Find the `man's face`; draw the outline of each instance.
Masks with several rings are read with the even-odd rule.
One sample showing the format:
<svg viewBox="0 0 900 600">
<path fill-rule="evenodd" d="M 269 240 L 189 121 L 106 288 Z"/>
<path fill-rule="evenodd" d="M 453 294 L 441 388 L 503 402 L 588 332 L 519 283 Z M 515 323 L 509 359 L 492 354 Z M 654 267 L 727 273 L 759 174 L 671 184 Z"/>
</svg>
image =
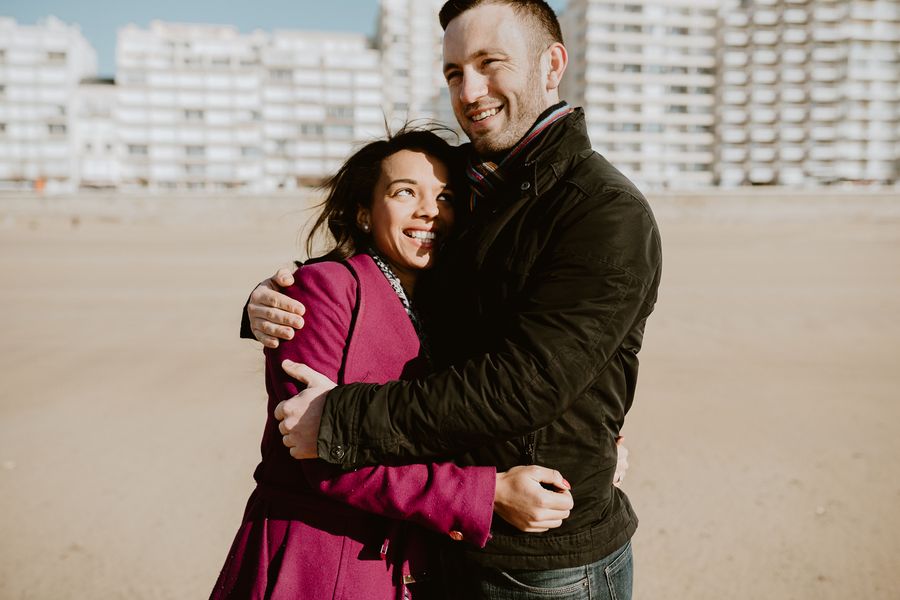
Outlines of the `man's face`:
<svg viewBox="0 0 900 600">
<path fill-rule="evenodd" d="M 531 25 L 508 4 L 483 4 L 461 14 L 447 25 L 443 42 L 444 73 L 447 80 L 454 113 L 462 129 L 468 136 L 478 154 L 487 157 L 508 151 L 524 136 L 542 112 L 552 104 L 545 88 L 538 52 L 532 39 Z"/>
</svg>

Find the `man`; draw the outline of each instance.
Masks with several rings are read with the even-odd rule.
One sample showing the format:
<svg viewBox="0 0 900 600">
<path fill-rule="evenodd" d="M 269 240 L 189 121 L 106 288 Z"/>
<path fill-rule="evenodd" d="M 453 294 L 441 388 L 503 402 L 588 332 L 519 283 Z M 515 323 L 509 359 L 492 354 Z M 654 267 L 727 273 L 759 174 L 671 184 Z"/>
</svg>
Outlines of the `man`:
<svg viewBox="0 0 900 600">
<path fill-rule="evenodd" d="M 470 221 L 445 253 L 421 297 L 440 361 L 449 365 L 425 379 L 377 386 L 359 384 L 337 387 L 307 371 L 287 366 L 310 384 L 306 391 L 277 408 L 286 442 L 295 458 L 318 457 L 349 469 L 366 464 L 410 462 L 451 455 L 464 464 L 494 465 L 501 469 L 535 462 L 564 473 L 574 497 L 574 508 L 559 528 L 540 534 L 524 534 L 498 520 L 486 548 L 465 554 L 465 579 L 474 582 L 468 597 L 631 598 L 631 541 L 638 522 L 624 493 L 612 484 L 616 465 L 616 439 L 633 400 L 644 324 L 655 303 L 661 268 L 661 248 L 657 227 L 646 200 L 626 178 L 590 148 L 582 112 L 561 102 L 558 90 L 568 59 L 554 12 L 541 0 L 450 0 L 442 9 L 444 68 L 455 116 L 472 142 Z M 291 336 L 285 325 L 298 325 L 302 309 L 274 299 L 268 285 L 257 288 L 250 300 L 250 325 L 267 344 Z"/>
</svg>

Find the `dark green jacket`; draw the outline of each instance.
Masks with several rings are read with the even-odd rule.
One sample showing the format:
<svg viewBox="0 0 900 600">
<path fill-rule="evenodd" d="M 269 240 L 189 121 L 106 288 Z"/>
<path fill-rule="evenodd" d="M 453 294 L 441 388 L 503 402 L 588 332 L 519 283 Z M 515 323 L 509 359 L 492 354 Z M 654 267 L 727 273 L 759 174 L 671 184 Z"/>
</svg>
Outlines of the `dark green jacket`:
<svg viewBox="0 0 900 600">
<path fill-rule="evenodd" d="M 466 464 L 494 465 L 502 471 L 516 465 L 533 463 L 558 469 L 573 486 L 575 508 L 562 527 L 543 534 L 522 534 L 495 517 L 492 541 L 473 558 L 496 568 L 548 569 L 582 565 L 608 555 L 632 537 L 638 522 L 624 493 L 611 485 L 616 463 L 615 441 L 634 397 L 644 325 L 655 304 L 661 271 L 661 239 L 648 203 L 632 183 L 591 148 L 580 109 L 542 133 L 493 206 L 482 205 L 448 251 L 423 292 L 435 350 L 449 365 L 423 380 L 390 383 L 382 386 L 357 384 L 340 387 L 328 394 L 318 439 L 318 456 L 349 469 L 366 464 L 409 462 L 451 456 Z"/>
</svg>

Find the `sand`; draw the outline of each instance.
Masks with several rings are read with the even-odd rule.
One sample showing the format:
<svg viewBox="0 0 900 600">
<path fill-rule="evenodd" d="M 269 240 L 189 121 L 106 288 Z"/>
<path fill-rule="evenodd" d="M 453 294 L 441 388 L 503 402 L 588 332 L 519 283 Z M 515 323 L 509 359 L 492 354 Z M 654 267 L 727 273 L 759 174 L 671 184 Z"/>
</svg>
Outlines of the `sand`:
<svg viewBox="0 0 900 600">
<path fill-rule="evenodd" d="M 625 429 L 632 464 L 624 485 L 642 520 L 635 541 L 637 599 L 896 599 L 900 593 L 900 194 L 786 195 L 778 190 L 760 194 L 652 195 L 663 233 L 666 269 L 657 310 L 647 327 L 637 399 Z M 221 566 L 250 491 L 265 408 L 259 345 L 237 339 L 240 308 L 254 283 L 300 253 L 296 235 L 307 214 L 298 198 L 139 198 L 108 196 L 44 199 L 0 196 L 0 474 L 0 599 L 185 599 L 206 597 Z"/>
</svg>

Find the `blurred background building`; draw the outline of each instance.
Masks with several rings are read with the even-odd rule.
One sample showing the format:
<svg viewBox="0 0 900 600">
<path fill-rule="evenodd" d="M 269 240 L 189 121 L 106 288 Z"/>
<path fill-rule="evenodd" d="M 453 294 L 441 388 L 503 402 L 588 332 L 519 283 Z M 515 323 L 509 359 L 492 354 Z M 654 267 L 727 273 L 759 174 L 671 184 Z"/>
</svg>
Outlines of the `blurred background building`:
<svg viewBox="0 0 900 600">
<path fill-rule="evenodd" d="M 26 186 L 49 191 L 68 189 L 78 178 L 79 165 L 73 132 L 76 119 L 71 112 L 81 79 L 95 75 L 97 67 L 96 53 L 77 27 L 68 25 L 51 17 L 35 25 L 21 25 L 8 18 L 0 17 L 0 181 L 8 186 Z"/>
<path fill-rule="evenodd" d="M 375 35 L 308 31 L 240 32 L 236 27 L 152 22 L 147 29 L 129 25 L 118 31 L 115 80 L 97 78 L 95 52 L 76 27 L 51 18 L 30 26 L 0 17 L 0 188 L 32 188 L 62 191 L 80 188 L 224 190 L 266 191 L 315 184 L 334 171 L 355 145 L 384 134 L 385 122 L 394 128 L 410 119 L 436 119 L 456 128 L 441 70 L 441 30 L 436 17 L 443 0 L 381 0 Z M 812 186 L 842 182 L 896 184 L 900 167 L 900 7 L 898 0 L 569 0 L 560 17 L 570 58 L 562 97 L 585 108 L 593 146 L 645 189 L 756 185 Z"/>
</svg>

